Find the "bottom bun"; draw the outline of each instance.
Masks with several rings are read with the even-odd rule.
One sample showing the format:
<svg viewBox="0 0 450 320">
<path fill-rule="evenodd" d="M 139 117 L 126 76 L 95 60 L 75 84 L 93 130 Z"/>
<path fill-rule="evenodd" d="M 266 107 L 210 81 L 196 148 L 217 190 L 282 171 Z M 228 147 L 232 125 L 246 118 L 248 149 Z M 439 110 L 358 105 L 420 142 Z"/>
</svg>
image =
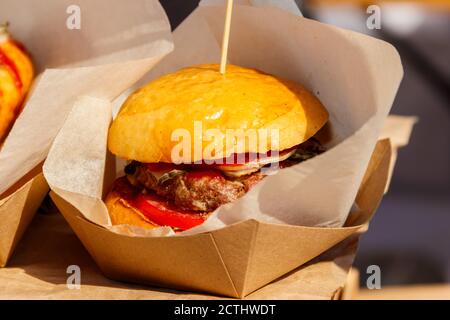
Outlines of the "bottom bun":
<svg viewBox="0 0 450 320">
<path fill-rule="evenodd" d="M 106 205 L 113 225 L 131 225 L 141 227 L 147 229 L 153 229 L 160 226 L 153 223 L 149 220 L 141 213 L 136 209 L 131 206 L 120 194 L 116 188 L 121 184 L 118 180 L 114 185 L 112 190 L 107 196 L 105 200 Z"/>
<path fill-rule="evenodd" d="M 116 180 L 113 185 L 111 192 L 107 195 L 105 202 L 113 225 L 129 225 L 141 227 L 147 229 L 151 229 L 162 226 L 171 227 L 175 232 L 179 232 L 190 229 L 203 223 L 209 215 L 209 213 L 204 213 L 180 210 L 171 203 L 159 196 L 151 192 L 142 192 L 131 184 L 125 176 Z"/>
</svg>

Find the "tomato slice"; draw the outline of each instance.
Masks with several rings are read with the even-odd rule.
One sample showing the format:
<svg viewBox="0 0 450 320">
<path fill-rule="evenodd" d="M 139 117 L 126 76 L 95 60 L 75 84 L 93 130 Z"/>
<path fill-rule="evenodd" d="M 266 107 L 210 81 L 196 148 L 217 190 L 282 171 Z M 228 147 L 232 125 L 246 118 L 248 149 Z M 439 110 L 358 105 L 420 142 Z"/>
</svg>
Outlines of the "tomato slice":
<svg viewBox="0 0 450 320">
<path fill-rule="evenodd" d="M 161 226 L 170 226 L 184 231 L 199 225 L 205 221 L 203 217 L 198 212 L 178 211 L 156 195 L 148 194 L 138 194 L 133 201 L 133 205 L 149 219 L 153 222 Z"/>
</svg>

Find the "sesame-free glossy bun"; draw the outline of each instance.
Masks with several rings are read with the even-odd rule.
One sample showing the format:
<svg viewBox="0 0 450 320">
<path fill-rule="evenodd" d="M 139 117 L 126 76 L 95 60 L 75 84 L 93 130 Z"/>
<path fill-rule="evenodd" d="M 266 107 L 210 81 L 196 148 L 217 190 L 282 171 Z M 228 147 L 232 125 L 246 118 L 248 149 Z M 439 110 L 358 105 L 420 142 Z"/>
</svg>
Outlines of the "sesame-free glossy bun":
<svg viewBox="0 0 450 320">
<path fill-rule="evenodd" d="M 171 152 L 180 140 L 172 141 L 172 133 L 179 129 L 184 129 L 194 138 L 194 122 L 201 123 L 203 133 L 209 129 L 219 130 L 224 134 L 222 138 L 214 140 L 215 152 L 212 157 L 204 156 L 202 152 L 194 152 L 194 143 L 192 139 L 190 157 L 182 160 L 188 162 L 225 158 L 237 150 L 226 143 L 226 129 L 242 129 L 245 136 L 250 129 L 279 129 L 279 139 L 278 150 L 288 149 L 307 140 L 315 134 L 328 121 L 328 113 L 319 100 L 302 86 L 291 81 L 283 80 L 256 70 L 228 65 L 226 75 L 220 74 L 218 65 L 200 65 L 183 69 L 177 72 L 166 75 L 148 84 L 131 95 L 123 105 L 117 117 L 113 122 L 109 132 L 108 146 L 111 152 L 120 157 L 145 163 L 172 162 Z M 269 152 L 275 143 L 270 142 L 255 146 L 247 142 L 240 151 L 247 152 Z M 204 135 L 200 139 L 202 143 L 202 151 L 211 147 L 212 140 Z"/>
</svg>

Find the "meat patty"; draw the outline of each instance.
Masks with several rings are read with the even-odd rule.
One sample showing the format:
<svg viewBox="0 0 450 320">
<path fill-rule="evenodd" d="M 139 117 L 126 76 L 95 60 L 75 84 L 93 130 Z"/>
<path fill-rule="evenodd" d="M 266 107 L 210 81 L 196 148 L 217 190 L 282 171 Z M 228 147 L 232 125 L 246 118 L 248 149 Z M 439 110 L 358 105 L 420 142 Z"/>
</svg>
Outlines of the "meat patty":
<svg viewBox="0 0 450 320">
<path fill-rule="evenodd" d="M 150 190 L 167 199 L 174 202 L 177 207 L 184 210 L 195 211 L 209 212 L 213 211 L 222 205 L 233 201 L 244 195 L 247 190 L 246 186 L 243 182 L 228 180 L 220 173 L 212 170 L 204 171 L 181 172 L 168 179 L 158 181 L 145 165 L 137 165 L 133 174 L 128 174 L 128 178 L 133 185 L 137 185 L 143 187 L 148 190 Z"/>
<path fill-rule="evenodd" d="M 203 175 L 187 173 L 168 180 L 156 188 L 157 194 L 174 201 L 175 205 L 185 210 L 203 211 L 208 212 L 213 211 L 221 205 L 234 201 L 245 194 L 245 189 L 243 184 L 239 182 L 227 180 L 219 173 L 209 174 Z"/>
<path fill-rule="evenodd" d="M 155 193 L 171 201 L 179 208 L 184 210 L 206 212 L 211 212 L 222 205 L 236 200 L 242 196 L 256 184 L 266 176 L 260 171 L 237 178 L 226 177 L 219 171 L 214 170 L 214 168 L 194 167 L 178 167 L 162 177 L 156 178 L 147 165 L 136 162 L 132 162 L 126 169 L 128 179 L 133 185 Z M 313 138 L 300 146 L 290 158 L 280 163 L 280 168 L 285 168 L 299 163 L 315 156 L 323 152 L 323 148 L 317 140 Z"/>
</svg>

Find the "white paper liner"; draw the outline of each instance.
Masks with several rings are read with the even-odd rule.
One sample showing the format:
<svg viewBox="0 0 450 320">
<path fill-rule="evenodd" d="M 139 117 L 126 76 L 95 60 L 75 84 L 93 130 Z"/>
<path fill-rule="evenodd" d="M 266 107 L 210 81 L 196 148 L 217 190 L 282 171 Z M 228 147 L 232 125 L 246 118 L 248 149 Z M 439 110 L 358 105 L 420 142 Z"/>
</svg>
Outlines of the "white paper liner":
<svg viewBox="0 0 450 320">
<path fill-rule="evenodd" d="M 264 222 L 307 226 L 338 227 L 343 225 L 351 208 L 373 150 L 392 104 L 403 74 L 400 58 L 392 46 L 382 41 L 359 34 L 305 19 L 278 9 L 268 7 L 256 8 L 245 6 L 235 6 L 229 56 L 232 63 L 248 67 L 253 67 L 303 84 L 321 100 L 331 114 L 329 124 L 321 133 L 321 139 L 329 150 L 323 154 L 293 167 L 281 170 L 278 174 L 267 177 L 242 198 L 219 208 L 206 223 L 179 235 L 192 234 L 214 230 L 243 220 L 254 219 Z M 111 113 L 111 107 L 108 103 L 92 101 L 81 101 L 79 107 L 72 111 L 67 127 L 56 139 L 44 168 L 44 173 L 52 189 L 82 212 L 87 219 L 106 227 L 111 227 L 99 191 L 105 189 L 98 175 L 84 175 L 91 169 L 105 163 L 106 129 L 107 119 Z M 223 26 L 224 6 L 200 6 L 174 33 L 175 51 L 158 64 L 145 80 L 194 64 L 219 61 L 221 32 Z M 124 227 L 115 227 L 111 230 L 137 236 L 157 236 L 173 234 L 166 228 L 147 231 Z M 83 137 L 84 143 L 79 146 L 84 151 L 75 153 L 68 147 L 79 132 L 89 132 L 90 136 Z M 83 103 L 91 105 L 90 109 L 97 108 L 95 113 L 103 116 L 94 117 L 85 113 Z M 74 155 L 79 158 L 70 169 L 58 163 L 73 159 Z M 78 178 L 62 181 L 58 178 L 64 174 Z M 88 140 L 94 136 L 104 137 L 103 143 Z M 87 186 L 95 186 L 96 195 Z M 97 123 L 100 117 L 103 123 Z"/>
<path fill-rule="evenodd" d="M 80 9 L 81 29 L 70 30 L 65 26 L 70 14 L 65 11 L 74 3 L 70 0 L 49 1 L 44 4 L 33 0 L 1 0 L 0 5 L 0 21 L 10 21 L 12 36 L 21 41 L 32 55 L 39 76 L 25 106 L 0 151 L 0 194 L 44 160 L 56 135 L 62 126 L 77 99 L 84 95 L 112 101 L 138 80 L 168 53 L 173 49 L 170 26 L 165 12 L 157 0 L 134 0 L 132 5 L 125 1 L 97 0 L 82 0 L 75 2 Z"/>
</svg>

